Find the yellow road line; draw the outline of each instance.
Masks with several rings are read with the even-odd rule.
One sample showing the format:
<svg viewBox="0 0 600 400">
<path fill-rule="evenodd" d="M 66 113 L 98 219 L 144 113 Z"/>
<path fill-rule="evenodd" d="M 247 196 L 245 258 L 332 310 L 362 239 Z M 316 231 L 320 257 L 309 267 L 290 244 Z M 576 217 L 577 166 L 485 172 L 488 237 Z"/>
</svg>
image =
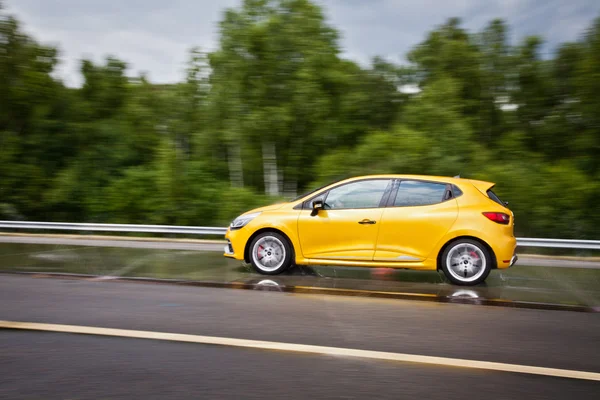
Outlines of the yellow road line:
<svg viewBox="0 0 600 400">
<path fill-rule="evenodd" d="M 0 321 L 0 328 L 56 332 L 132 338 L 194 343 L 281 351 L 334 356 L 352 357 L 369 359 L 427 364 L 432 365 L 457 367 L 508 372 L 587 380 L 600 381 L 600 373 L 513 364 L 450 358 L 376 351 L 276 342 L 196 335 L 146 331 L 118 329 L 83 326 L 52 324 L 9 321 Z"/>
</svg>

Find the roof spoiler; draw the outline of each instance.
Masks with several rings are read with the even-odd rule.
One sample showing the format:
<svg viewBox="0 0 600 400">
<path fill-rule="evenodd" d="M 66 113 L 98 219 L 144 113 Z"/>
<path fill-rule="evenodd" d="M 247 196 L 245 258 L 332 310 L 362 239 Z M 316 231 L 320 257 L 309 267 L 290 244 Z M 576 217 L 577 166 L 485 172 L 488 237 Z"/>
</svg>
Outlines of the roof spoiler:
<svg viewBox="0 0 600 400">
<path fill-rule="evenodd" d="M 491 189 L 495 186 L 495 183 L 488 182 L 484 181 L 474 180 L 470 180 L 471 183 L 480 191 L 487 196 L 487 191 Z"/>
</svg>

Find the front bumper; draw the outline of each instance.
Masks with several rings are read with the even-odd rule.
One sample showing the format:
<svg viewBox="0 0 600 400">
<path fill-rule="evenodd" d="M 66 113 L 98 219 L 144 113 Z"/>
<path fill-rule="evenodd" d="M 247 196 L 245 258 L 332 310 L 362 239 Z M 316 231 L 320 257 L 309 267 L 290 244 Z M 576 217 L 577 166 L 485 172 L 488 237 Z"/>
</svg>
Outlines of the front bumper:
<svg viewBox="0 0 600 400">
<path fill-rule="evenodd" d="M 226 256 L 233 257 L 234 253 L 233 247 L 230 240 L 228 239 L 226 239 L 227 243 L 224 247 L 224 255 Z"/>
<path fill-rule="evenodd" d="M 228 240 L 224 249 L 224 256 L 226 257 L 233 258 L 239 260 L 244 260 L 244 255 L 245 247 L 251 235 L 252 231 L 246 227 L 242 227 L 244 228 L 234 230 L 228 229 L 224 239 Z"/>
</svg>

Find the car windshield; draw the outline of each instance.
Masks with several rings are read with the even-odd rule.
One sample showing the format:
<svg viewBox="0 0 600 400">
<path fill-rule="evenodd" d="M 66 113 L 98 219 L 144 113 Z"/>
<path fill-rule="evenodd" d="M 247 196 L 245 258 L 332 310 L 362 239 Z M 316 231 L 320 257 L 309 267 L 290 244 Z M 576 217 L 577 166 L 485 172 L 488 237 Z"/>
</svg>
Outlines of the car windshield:
<svg viewBox="0 0 600 400">
<path fill-rule="evenodd" d="M 342 180 L 343 179 L 337 179 L 333 181 L 332 181 L 313 190 L 304 193 L 294 198 L 289 200 L 290 202 L 294 202 L 319 191 L 324 188 Z"/>
</svg>

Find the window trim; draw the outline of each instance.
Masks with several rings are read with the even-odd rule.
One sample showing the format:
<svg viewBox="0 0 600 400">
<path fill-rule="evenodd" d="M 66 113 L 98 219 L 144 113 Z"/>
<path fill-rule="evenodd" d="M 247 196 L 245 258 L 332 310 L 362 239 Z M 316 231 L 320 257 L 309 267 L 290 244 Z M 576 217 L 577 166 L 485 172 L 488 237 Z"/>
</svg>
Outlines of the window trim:
<svg viewBox="0 0 600 400">
<path fill-rule="evenodd" d="M 310 198 L 301 203 L 301 210 L 308 210 L 312 209 L 307 204 L 320 197 L 324 197 L 323 198 L 324 203 L 330 191 L 339 187 L 349 184 L 366 181 L 388 181 L 388 182 L 378 206 L 374 207 L 346 208 L 341 208 L 331 210 L 359 210 L 381 208 L 385 207 L 391 193 L 393 184 L 395 179 L 393 178 L 366 178 L 342 183 L 338 185 L 332 187 L 323 192 L 321 192 Z"/>
<path fill-rule="evenodd" d="M 443 198 L 442 202 L 444 202 L 455 198 L 454 195 L 452 188 L 452 185 L 448 184 L 446 184 L 446 190 L 443 196 Z"/>
<path fill-rule="evenodd" d="M 391 193 L 389 197 L 387 202 L 386 207 L 393 208 L 418 207 L 423 207 L 432 206 L 444 203 L 450 200 L 455 199 L 454 195 L 452 191 L 452 184 L 449 183 L 430 180 L 416 179 L 395 179 L 394 188 Z M 397 196 L 399 187 L 402 181 L 412 181 L 417 182 L 432 183 L 436 184 L 445 185 L 446 188 L 443 197 L 442 201 L 437 203 L 429 204 L 416 205 L 406 206 L 395 205 L 395 201 Z M 448 192 L 452 193 L 452 196 L 448 198 L 447 197 Z"/>
</svg>

